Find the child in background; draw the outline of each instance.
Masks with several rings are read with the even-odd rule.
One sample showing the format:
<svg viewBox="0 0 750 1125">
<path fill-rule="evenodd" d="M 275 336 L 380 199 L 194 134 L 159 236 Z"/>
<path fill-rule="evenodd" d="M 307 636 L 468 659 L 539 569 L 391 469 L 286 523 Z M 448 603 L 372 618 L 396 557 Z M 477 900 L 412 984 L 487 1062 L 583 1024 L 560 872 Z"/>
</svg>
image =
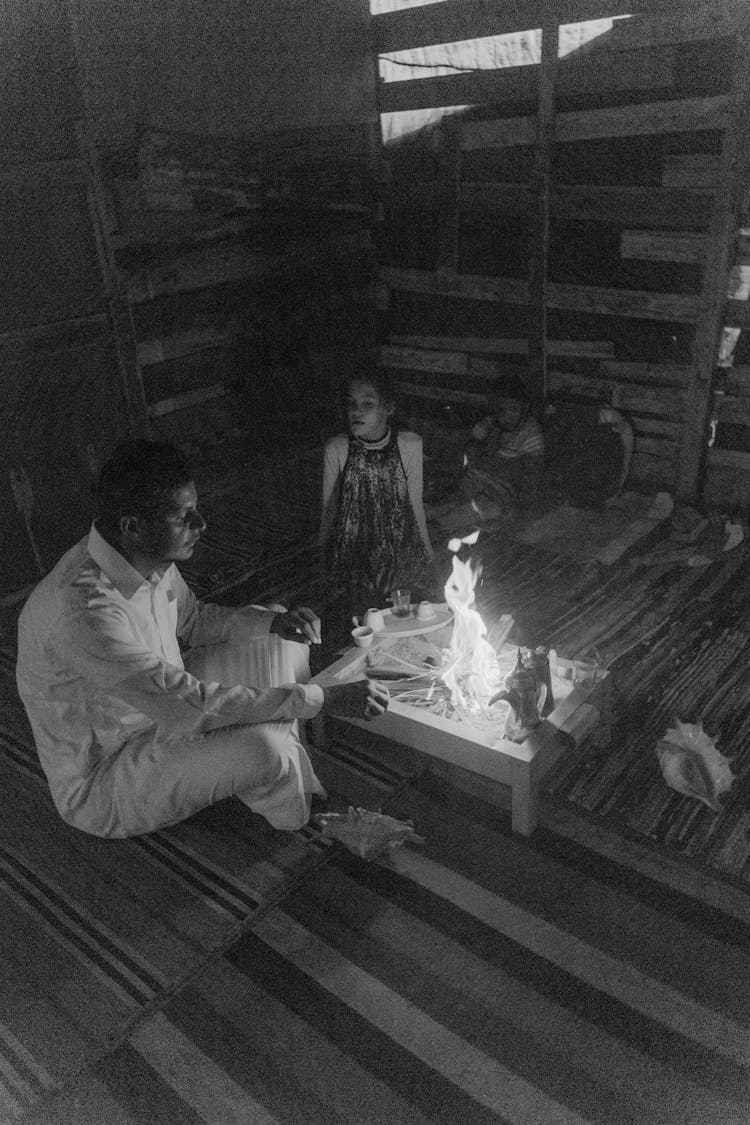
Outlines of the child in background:
<svg viewBox="0 0 750 1125">
<path fill-rule="evenodd" d="M 530 403 L 521 385 L 503 393 L 493 394 L 489 403 L 491 412 L 475 425 L 465 449 L 464 494 L 470 500 L 480 518 L 498 515 L 533 511 L 539 503 L 544 463 L 544 440 L 540 426 L 531 414 Z"/>
<path fill-rule="evenodd" d="M 423 449 L 421 436 L 407 430 L 399 430 L 395 418 L 395 402 L 386 374 L 376 369 L 368 369 L 349 378 L 343 393 L 349 431 L 331 438 L 324 447 L 322 514 L 319 540 L 326 572 L 332 582 L 347 589 L 350 611 L 362 612 L 369 606 L 384 607 L 393 587 L 410 587 L 413 601 L 434 596 L 433 550 L 429 538 L 423 504 Z"/>
</svg>

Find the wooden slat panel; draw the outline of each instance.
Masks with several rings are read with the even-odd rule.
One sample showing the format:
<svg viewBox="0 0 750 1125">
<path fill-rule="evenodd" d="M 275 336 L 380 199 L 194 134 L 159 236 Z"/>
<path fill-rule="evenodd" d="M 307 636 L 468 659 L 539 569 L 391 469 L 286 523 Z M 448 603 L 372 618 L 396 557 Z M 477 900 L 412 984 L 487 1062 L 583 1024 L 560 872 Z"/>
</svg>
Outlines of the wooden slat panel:
<svg viewBox="0 0 750 1125">
<path fill-rule="evenodd" d="M 718 153 L 689 153 L 668 155 L 664 158 L 662 178 L 662 185 L 669 187 L 702 188 L 715 189 L 718 183 L 720 157 Z"/>
<path fill-rule="evenodd" d="M 642 383 L 657 387 L 684 387 L 692 375 L 691 368 L 687 366 L 664 364 L 642 363 L 604 360 L 599 366 L 599 370 L 605 375 L 617 380 L 628 382 Z"/>
<path fill-rule="evenodd" d="M 188 332 L 139 342 L 137 346 L 138 363 L 142 367 L 150 366 L 194 354 L 209 348 L 221 347 L 229 341 L 230 334 L 227 328 L 213 327 L 200 331 Z"/>
<path fill-rule="evenodd" d="M 746 426 L 750 426 L 750 400 L 734 395 L 716 395 L 714 399 L 713 414 L 714 418 L 720 422 Z"/>
<path fill-rule="evenodd" d="M 557 371 L 550 371 L 550 391 L 553 396 L 574 396 L 597 402 L 608 403 L 627 414 L 633 421 L 637 441 L 641 449 L 657 453 L 661 445 L 679 436 L 683 395 L 675 392 L 671 394 L 599 380 Z M 486 392 L 471 388 L 470 384 L 458 381 L 452 385 L 411 378 L 405 373 L 400 371 L 392 377 L 402 394 L 436 401 L 478 403 L 486 401 Z"/>
<path fill-rule="evenodd" d="M 560 114 L 556 120 L 555 140 L 558 144 L 593 139 L 716 129 L 721 129 L 727 124 L 730 101 L 728 95 L 703 98 L 681 99 Z M 463 145 L 466 150 L 496 148 L 516 144 L 533 144 L 535 140 L 534 118 L 521 116 L 502 120 L 467 122 L 462 125 Z"/>
<path fill-rule="evenodd" d="M 747 12 L 744 0 L 691 0 L 684 7 L 682 12 L 678 12 L 674 3 L 652 7 L 652 14 L 638 14 L 629 20 L 621 20 L 614 26 L 612 36 L 618 45 L 639 46 L 663 46 L 724 38 L 740 32 L 746 23 Z M 639 4 L 642 13 L 646 5 Z"/>
<path fill-rule="evenodd" d="M 750 72 L 747 65 L 750 37 L 747 20 L 745 33 L 732 43 L 729 55 L 733 71 L 730 113 L 722 143 L 717 191 L 710 229 L 703 275 L 700 307 L 695 330 L 692 358 L 695 376 L 689 387 L 678 471 L 677 498 L 696 502 L 700 488 L 712 401 L 710 379 L 719 358 L 724 325 L 733 322 L 724 316 L 732 261 L 730 254 L 737 231 L 737 213 L 750 166 L 747 153 L 750 142 Z M 731 301 L 730 306 L 744 303 Z"/>
<path fill-rule="evenodd" d="M 724 324 L 746 329 L 750 327 L 750 303 L 746 300 L 742 301 L 736 300 L 731 300 L 727 302 L 726 311 L 724 319 Z"/>
<path fill-rule="evenodd" d="M 702 496 L 703 503 L 712 508 L 724 511 L 734 506 L 747 511 L 750 506 L 750 453 L 713 448 L 707 451 L 706 473 Z"/>
<path fill-rule="evenodd" d="M 555 394 L 572 394 L 607 402 L 628 414 L 636 414 L 665 416 L 671 420 L 678 420 L 681 414 L 684 393 L 677 391 L 654 390 L 644 387 L 619 384 L 600 379 L 586 377 L 555 369 L 550 372 L 550 389 Z"/>
<path fill-rule="evenodd" d="M 679 423 L 667 421 L 662 418 L 654 418 L 632 417 L 631 421 L 636 435 L 649 435 L 653 437 L 657 436 L 662 439 L 676 444 L 679 440 L 681 428 Z"/>
<path fill-rule="evenodd" d="M 561 24 L 602 18 L 602 3 L 590 0 L 524 0 L 511 4 L 500 4 L 495 0 L 447 0 L 443 2 L 378 14 L 372 19 L 376 51 L 380 54 L 436 44 L 449 43 L 537 28 L 553 19 L 556 11 Z M 606 10 L 606 16 L 629 14 L 629 7 L 621 0 L 615 0 Z M 639 8 L 649 7 L 655 0 L 640 0 Z"/>
<path fill-rule="evenodd" d="M 381 346 L 379 353 L 379 361 L 383 366 L 457 375 L 466 375 L 469 365 L 469 355 L 463 352 L 391 346 Z"/>
<path fill-rule="evenodd" d="M 632 14 L 633 8 L 619 2 L 606 6 L 585 0 L 567 0 L 556 4 L 551 0 L 536 0 L 500 5 L 494 0 L 448 0 L 444 2 L 376 15 L 373 19 L 376 50 L 383 53 L 533 29 L 554 18 L 556 9 L 560 24 L 598 19 Z M 743 0 L 681 0 L 671 0 L 668 13 L 663 12 L 663 0 L 639 0 L 639 15 L 616 23 L 611 34 L 624 44 L 638 46 L 689 42 L 727 36 L 741 29 Z"/>
<path fill-rule="evenodd" d="M 563 142 L 586 140 L 601 137 L 630 136 L 716 129 L 724 128 L 727 124 L 731 102 L 729 96 L 681 99 L 561 114 L 557 120 L 556 141 Z"/>
<path fill-rule="evenodd" d="M 633 290 L 619 290 L 554 283 L 549 285 L 548 306 L 555 309 L 643 319 L 691 323 L 697 314 L 698 298 L 691 295 L 656 293 Z M 386 267 L 380 270 L 380 279 L 392 288 L 407 291 L 526 306 L 529 298 L 527 285 L 524 281 L 476 275 L 460 275 L 450 280 L 431 272 L 415 270 L 402 270 Z"/>
<path fill-rule="evenodd" d="M 84 183 L 88 181 L 88 174 L 84 161 L 71 158 L 58 160 L 26 162 L 0 168 L 0 183 L 18 184 L 29 183 L 37 187 L 46 184 L 63 184 Z"/>
<path fill-rule="evenodd" d="M 223 396 L 225 392 L 224 383 L 203 387 L 168 399 L 164 399 L 149 405 L 148 412 L 152 418 L 159 417 Z"/>
<path fill-rule="evenodd" d="M 528 339 L 522 339 L 439 336 L 393 335 L 389 339 L 389 346 L 396 347 L 433 349 L 460 352 L 500 355 L 528 355 Z M 592 358 L 614 358 L 614 344 L 608 341 L 586 340 L 549 340 L 547 344 L 549 355 Z"/>
<path fill-rule="evenodd" d="M 378 97 L 380 113 L 395 112 L 442 106 L 470 105 L 507 101 L 516 102 L 516 109 L 533 103 L 539 87 L 539 65 L 525 65 L 494 70 L 490 69 L 424 78 L 414 78 L 380 84 Z M 630 90 L 668 89 L 674 84 L 674 66 L 672 58 L 663 52 L 619 52 L 601 50 L 593 56 L 572 55 L 560 62 L 556 91 L 558 100 L 571 96 L 601 99 L 608 93 Z"/>
<path fill-rule="evenodd" d="M 496 70 L 485 69 L 467 73 L 460 73 L 424 78 L 413 78 L 380 84 L 378 92 L 378 108 L 380 113 L 400 112 L 431 107 L 481 104 L 508 101 L 525 104 L 530 108 L 537 95 L 539 80 L 539 67 L 534 65 L 501 68 Z"/>
<path fill-rule="evenodd" d="M 667 458 L 657 458 L 635 451 L 628 479 L 629 481 L 643 485 L 648 485 L 655 489 L 661 489 L 672 492 L 676 470 L 673 459 Z"/>
<path fill-rule="evenodd" d="M 698 264 L 703 260 L 706 244 L 706 235 L 687 233 L 677 234 L 660 232 L 627 230 L 621 234 L 620 253 L 622 258 L 649 261 L 660 261 Z"/>
<path fill-rule="evenodd" d="M 725 371 L 727 386 L 727 393 L 750 398 L 750 366 L 736 366 Z"/>
<path fill-rule="evenodd" d="M 447 118 L 443 123 L 441 134 L 441 146 L 436 166 L 437 181 L 435 185 L 436 221 L 438 233 L 437 268 L 449 274 L 455 274 L 458 268 L 460 225 L 460 199 L 462 154 L 458 132 L 451 118 Z"/>
<path fill-rule="evenodd" d="M 664 226 L 674 230 L 698 231 L 707 227 L 710 220 L 712 201 L 712 193 L 641 186 L 578 185 L 553 185 L 551 204 L 553 218 Z M 462 186 L 462 208 L 465 215 L 523 215 L 529 212 L 533 197 L 529 185 L 501 182 L 465 182 Z M 424 196 L 424 188 L 419 186 L 414 194 Z"/>
<path fill-rule="evenodd" d="M 707 459 L 710 467 L 750 473 L 750 452 L 725 449 L 713 447 L 708 450 Z"/>
<path fill-rule="evenodd" d="M 397 377 L 393 379 L 400 393 L 407 396 L 442 402 L 485 404 L 487 399 L 486 394 L 460 389 L 443 387 L 432 384 L 424 384 Z"/>
<path fill-rule="evenodd" d="M 661 436 L 657 438 L 647 437 L 643 437 L 636 431 L 635 439 L 634 454 L 652 456 L 656 458 L 663 459 L 669 458 L 675 460 L 677 456 L 677 443 L 666 440 Z"/>
</svg>

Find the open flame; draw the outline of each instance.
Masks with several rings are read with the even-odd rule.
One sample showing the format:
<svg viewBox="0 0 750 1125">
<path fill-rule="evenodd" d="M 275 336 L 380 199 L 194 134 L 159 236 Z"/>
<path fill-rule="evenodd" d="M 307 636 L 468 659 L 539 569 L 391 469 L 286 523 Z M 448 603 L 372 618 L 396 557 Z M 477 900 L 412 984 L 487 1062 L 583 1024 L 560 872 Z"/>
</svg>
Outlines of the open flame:
<svg viewBox="0 0 750 1125">
<path fill-rule="evenodd" d="M 481 564 L 473 564 L 471 558 L 462 561 L 458 555 L 462 545 L 474 545 L 478 537 L 478 531 L 462 539 L 451 539 L 447 546 L 453 553 L 452 570 L 444 588 L 446 602 L 454 614 L 454 623 L 450 646 L 444 653 L 445 664 L 442 673 L 442 679 L 449 691 L 453 705 L 462 717 L 483 713 L 490 698 L 497 690 L 499 669 L 495 651 L 486 639 L 487 628 L 475 605 L 475 588 L 481 573 Z"/>
</svg>

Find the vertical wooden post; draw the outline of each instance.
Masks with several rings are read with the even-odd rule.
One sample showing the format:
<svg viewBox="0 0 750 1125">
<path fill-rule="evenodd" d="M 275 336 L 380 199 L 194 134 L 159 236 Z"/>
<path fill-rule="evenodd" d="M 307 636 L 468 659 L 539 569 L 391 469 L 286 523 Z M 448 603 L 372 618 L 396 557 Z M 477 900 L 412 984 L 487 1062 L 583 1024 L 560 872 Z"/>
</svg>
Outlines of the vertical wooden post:
<svg viewBox="0 0 750 1125">
<path fill-rule="evenodd" d="M 137 355 L 130 305 L 124 294 L 112 244 L 109 217 L 96 147 L 91 132 L 92 111 L 82 55 L 75 3 L 70 0 L 66 5 L 75 61 L 76 79 L 82 101 L 84 118 L 77 123 L 77 136 L 79 155 L 86 170 L 87 192 L 89 211 L 103 282 L 103 294 L 107 302 L 130 431 L 133 436 L 142 436 L 148 433 L 148 414 L 144 387 Z"/>
<path fill-rule="evenodd" d="M 443 119 L 439 133 L 439 149 L 435 207 L 438 227 L 437 241 L 436 271 L 445 277 L 455 277 L 458 269 L 460 218 L 461 142 L 460 126 L 450 117 Z"/>
<path fill-rule="evenodd" d="M 679 453 L 676 491 L 680 500 L 695 501 L 700 495 L 704 477 L 713 389 L 728 294 L 731 254 L 737 237 L 742 190 L 750 173 L 750 67 L 747 60 L 750 47 L 750 34 L 747 30 L 735 37 L 732 107 L 723 138 L 717 188 L 707 247 L 699 315 L 696 325 L 689 387 L 687 392 Z"/>
<path fill-rule="evenodd" d="M 534 206 L 530 216 L 529 311 L 529 360 L 532 392 L 537 410 L 542 413 L 548 394 L 547 351 L 547 297 L 552 149 L 554 138 L 555 100 L 555 83 L 557 70 L 559 25 L 556 21 L 543 24 L 542 35 L 534 177 Z"/>
</svg>

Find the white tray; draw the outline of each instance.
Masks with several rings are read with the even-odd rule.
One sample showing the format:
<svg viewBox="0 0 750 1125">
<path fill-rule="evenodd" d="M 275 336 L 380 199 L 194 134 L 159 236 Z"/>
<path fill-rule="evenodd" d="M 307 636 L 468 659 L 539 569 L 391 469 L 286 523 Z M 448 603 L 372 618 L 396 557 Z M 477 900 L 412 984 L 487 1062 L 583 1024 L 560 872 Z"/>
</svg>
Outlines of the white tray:
<svg viewBox="0 0 750 1125">
<path fill-rule="evenodd" d="M 448 607 L 446 603 L 434 603 L 435 615 L 426 621 L 418 620 L 416 615 L 417 605 L 411 604 L 409 617 L 398 618 L 394 616 L 392 608 L 382 610 L 385 626 L 384 630 L 376 632 L 375 637 L 393 636 L 400 637 L 415 636 L 435 631 L 449 624 L 453 618 L 453 613 Z"/>
</svg>

